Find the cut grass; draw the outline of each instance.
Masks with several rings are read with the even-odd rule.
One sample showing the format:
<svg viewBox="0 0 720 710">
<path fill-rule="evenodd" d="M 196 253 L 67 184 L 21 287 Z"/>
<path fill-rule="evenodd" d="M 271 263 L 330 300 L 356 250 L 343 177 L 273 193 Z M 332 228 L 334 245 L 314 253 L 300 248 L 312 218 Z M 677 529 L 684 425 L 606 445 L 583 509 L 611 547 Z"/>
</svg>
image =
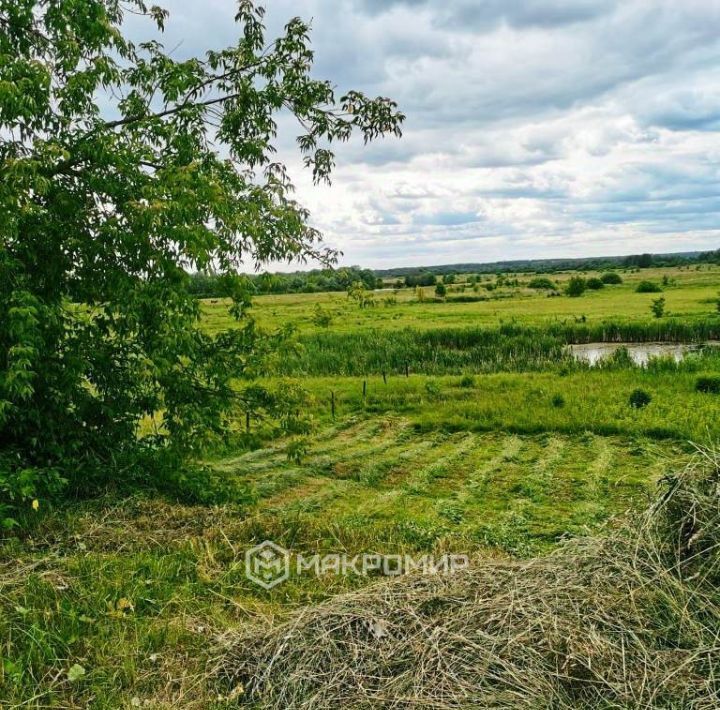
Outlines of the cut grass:
<svg viewBox="0 0 720 710">
<path fill-rule="evenodd" d="M 720 696 L 720 652 L 717 623 L 720 616 L 717 489 L 720 461 L 716 452 L 704 451 L 686 471 L 667 480 L 662 494 L 646 514 L 626 519 L 622 527 L 593 540 L 574 541 L 561 547 L 555 555 L 525 563 L 479 559 L 466 570 L 445 575 L 418 575 L 377 585 L 303 610 L 284 624 L 244 627 L 226 634 L 216 672 L 227 691 L 265 708 L 316 707 L 559 708 L 689 708 L 713 710 Z"/>
<path fill-rule="evenodd" d="M 618 437 L 603 438 L 591 435 L 544 434 L 527 436 L 497 433 L 477 434 L 412 431 L 407 420 L 395 418 L 382 420 L 382 439 L 369 448 L 365 438 L 368 431 L 378 431 L 374 420 L 359 422 L 349 429 L 357 435 L 357 442 L 345 439 L 339 447 L 328 452 L 323 434 L 309 448 L 303 463 L 279 462 L 247 475 L 242 456 L 233 460 L 232 470 L 250 485 L 258 509 L 280 517 L 301 516 L 313 531 L 326 520 L 333 520 L 341 531 L 347 526 L 354 528 L 359 519 L 374 528 L 378 542 L 397 542 L 399 526 L 408 521 L 427 530 L 431 543 L 442 537 L 476 538 L 485 544 L 494 544 L 488 533 L 498 520 L 503 521 L 512 513 L 524 519 L 524 532 L 518 542 L 526 553 L 544 549 L 565 534 L 581 532 L 632 504 L 651 481 L 660 477 L 671 460 L 682 459 L 684 447 L 669 442 L 652 447 L 642 441 Z M 257 451 L 247 455 L 251 463 L 259 459 Z M 228 466 L 220 461 L 217 465 L 227 472 Z M 518 546 L 508 549 L 518 553 Z"/>
<path fill-rule="evenodd" d="M 341 294 L 258 298 L 254 312 L 266 328 L 295 322 L 305 343 L 309 371 L 337 372 L 352 367 L 357 376 L 302 377 L 297 381 L 312 394 L 308 411 L 317 425 L 300 462 L 287 459 L 288 442 L 269 439 L 259 450 L 209 453 L 208 501 L 213 498 L 212 483 L 221 481 L 235 504 L 192 506 L 145 494 L 123 499 L 108 497 L 45 513 L 45 502 L 32 529 L 0 542 L 0 707 L 123 708 L 226 708 L 244 700 L 283 707 L 266 685 L 267 655 L 289 627 L 280 625 L 296 610 L 307 607 L 312 649 L 323 648 L 349 617 L 361 624 L 380 607 L 374 590 L 332 601 L 333 597 L 367 586 L 371 579 L 352 575 L 296 575 L 268 593 L 245 578 L 244 553 L 267 538 L 297 553 L 333 552 L 394 554 L 457 551 L 481 558 L 481 568 L 456 587 L 418 587 L 409 579 L 394 586 L 399 628 L 412 629 L 419 610 L 469 608 L 484 595 L 479 615 L 457 616 L 453 634 L 433 632 L 425 646 L 429 655 L 416 660 L 405 646 L 388 647 L 394 670 L 377 696 L 341 678 L 328 690 L 329 706 L 419 698 L 431 707 L 447 700 L 422 674 L 431 660 L 439 678 L 469 636 L 482 649 L 489 621 L 521 616 L 532 628 L 495 637 L 494 648 L 517 638 L 505 657 L 469 657 L 468 669 L 525 683 L 531 708 L 570 698 L 555 686 L 578 669 L 591 676 L 611 642 L 593 646 L 598 630 L 577 623 L 563 635 L 563 617 L 546 613 L 559 598 L 571 600 L 564 609 L 586 609 L 566 589 L 585 589 L 575 570 L 586 558 L 573 557 L 569 566 L 544 558 L 528 562 L 507 559 L 554 551 L 564 539 L 597 530 L 617 515 L 643 504 L 655 483 L 690 457 L 688 442 L 717 438 L 717 398 L 696 390 L 697 378 L 717 376 L 718 357 L 694 357 L 680 367 L 664 362 L 642 370 L 619 366 L 591 371 L 554 358 L 562 338 L 643 339 L 656 336 L 704 338 L 716 324 L 714 309 L 720 268 L 623 274 L 626 283 L 575 299 L 544 297 L 523 288 L 498 290 L 499 299 L 472 302 L 414 303 L 401 291 L 397 304 L 359 311 Z M 668 706 L 704 708 L 684 703 L 693 687 L 710 692 L 716 675 L 693 618 L 683 617 L 683 645 L 667 631 L 669 587 L 661 587 L 643 627 L 627 627 L 649 648 L 662 636 L 667 659 L 680 649 L 686 662 L 667 680 Z M 292 663 L 279 651 L 281 674 L 274 686 L 308 702 L 299 674 L 324 679 L 301 644 Z M 597 569 L 593 599 L 612 605 L 616 579 L 619 610 L 636 590 L 609 560 Z M 661 279 L 664 274 L 678 281 L 664 290 L 672 317 L 658 324 L 649 319 L 649 297 L 632 291 L 640 278 Z M 225 675 L 235 680 L 219 688 L 210 672 L 218 637 L 240 626 L 245 649 L 234 642 Z M 613 707 L 660 699 L 634 686 L 612 661 Z M 211 332 L 231 325 L 224 303 L 206 305 L 206 325 Z M 534 648 L 560 640 L 553 653 L 571 665 L 534 665 Z M 315 303 L 323 303 L 336 317 L 327 332 L 310 321 Z M 638 411 L 627 406 L 628 395 L 639 386 L 652 394 L 650 406 Z M 689 691 L 681 682 L 701 654 L 707 683 L 696 673 Z M 515 708 L 522 697 L 517 685 L 492 697 Z M 476 705 L 482 688 L 463 684 L 465 706 Z M 357 680 L 367 659 L 348 648 Z M 636 678 L 655 667 L 652 653 L 645 667 L 627 666 Z M 410 347 L 419 354 L 408 378 L 403 375 Z M 708 601 L 694 586 L 684 604 Z M 673 572 L 657 568 L 646 589 Z M 461 378 L 466 370 L 512 370 Z M 523 589 L 530 595 L 525 615 L 517 604 Z M 361 651 L 383 659 L 372 639 Z M 386 369 L 387 382 L 362 368 Z M 256 442 L 271 431 L 257 424 Z M 329 617 L 313 605 L 329 601 Z M 423 686 L 403 685 L 412 674 Z M 386 681 L 380 666 L 372 682 Z M 337 422 L 329 410 L 334 392 Z M 332 348 L 306 349 L 314 341 Z M 565 406 L 552 404 L 560 393 Z"/>
<path fill-rule="evenodd" d="M 353 576 L 293 576 L 278 588 L 267 593 L 244 578 L 244 550 L 267 538 L 295 552 L 408 553 L 459 551 L 487 556 L 509 553 L 525 555 L 552 548 L 563 535 L 581 533 L 647 496 L 648 485 L 667 470 L 668 458 L 681 459 L 688 454 L 679 444 L 614 437 L 418 431 L 402 416 L 369 416 L 320 430 L 300 465 L 286 460 L 279 445 L 216 462 L 217 469 L 253 488 L 252 502 L 241 506 L 187 506 L 139 497 L 118 501 L 108 498 L 49 514 L 26 539 L 6 541 L 0 550 L 0 634 L 3 638 L 0 698 L 5 705 L 114 708 L 132 706 L 135 698 L 151 707 L 224 708 L 205 669 L 214 649 L 208 638 L 240 623 L 260 624 L 300 607 L 366 585 L 370 579 Z M 67 674 L 76 663 L 87 673 L 73 682 Z M 583 476 L 583 470 L 598 469 L 597 480 Z"/>
</svg>

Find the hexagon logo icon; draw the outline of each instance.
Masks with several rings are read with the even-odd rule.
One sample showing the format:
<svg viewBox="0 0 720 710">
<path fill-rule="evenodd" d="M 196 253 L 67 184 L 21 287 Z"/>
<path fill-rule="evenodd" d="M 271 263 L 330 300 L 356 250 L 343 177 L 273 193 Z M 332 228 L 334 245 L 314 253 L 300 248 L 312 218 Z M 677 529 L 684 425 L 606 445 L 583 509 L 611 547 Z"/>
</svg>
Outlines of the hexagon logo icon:
<svg viewBox="0 0 720 710">
<path fill-rule="evenodd" d="M 290 570 L 290 554 L 286 549 L 271 541 L 267 540 L 247 550 L 245 554 L 245 569 L 247 578 L 264 589 L 269 590 L 288 579 Z"/>
</svg>

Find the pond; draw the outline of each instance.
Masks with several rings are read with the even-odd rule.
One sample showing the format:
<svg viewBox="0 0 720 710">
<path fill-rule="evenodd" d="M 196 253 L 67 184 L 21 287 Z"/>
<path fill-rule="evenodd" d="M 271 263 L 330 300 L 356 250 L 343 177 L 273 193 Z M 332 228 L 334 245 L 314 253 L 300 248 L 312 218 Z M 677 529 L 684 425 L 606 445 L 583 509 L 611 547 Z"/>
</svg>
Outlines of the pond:
<svg viewBox="0 0 720 710">
<path fill-rule="evenodd" d="M 720 346 L 720 341 L 711 341 L 706 343 L 673 343 L 665 342 L 643 343 L 605 343 L 601 342 L 595 343 L 573 344 L 568 345 L 569 351 L 576 360 L 587 362 L 592 366 L 611 355 L 621 347 L 626 348 L 631 359 L 638 365 L 647 365 L 649 358 L 661 356 L 672 356 L 679 363 L 688 353 L 696 352 L 707 346 Z"/>
</svg>

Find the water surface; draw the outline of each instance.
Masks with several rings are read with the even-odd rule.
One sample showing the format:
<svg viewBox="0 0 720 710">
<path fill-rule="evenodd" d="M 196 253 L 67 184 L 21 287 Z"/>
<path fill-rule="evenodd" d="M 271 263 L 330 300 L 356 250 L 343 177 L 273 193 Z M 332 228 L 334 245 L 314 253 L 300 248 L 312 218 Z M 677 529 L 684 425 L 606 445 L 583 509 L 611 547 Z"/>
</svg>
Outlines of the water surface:
<svg viewBox="0 0 720 710">
<path fill-rule="evenodd" d="M 680 362 L 688 353 L 696 352 L 708 346 L 720 346 L 720 341 L 711 341 L 706 343 L 673 343 L 665 342 L 643 343 L 588 343 L 568 345 L 569 351 L 576 360 L 586 362 L 592 365 L 596 365 L 602 360 L 609 357 L 621 347 L 626 348 L 630 357 L 634 363 L 643 366 L 647 364 L 650 358 L 662 356 L 671 356 L 676 362 Z"/>
</svg>

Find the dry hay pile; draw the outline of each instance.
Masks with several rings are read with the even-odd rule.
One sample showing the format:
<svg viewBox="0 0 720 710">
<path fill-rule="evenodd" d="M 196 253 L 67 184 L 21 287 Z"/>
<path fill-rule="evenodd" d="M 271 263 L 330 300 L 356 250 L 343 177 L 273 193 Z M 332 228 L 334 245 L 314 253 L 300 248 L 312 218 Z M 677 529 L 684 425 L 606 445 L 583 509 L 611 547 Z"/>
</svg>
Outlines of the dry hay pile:
<svg viewBox="0 0 720 710">
<path fill-rule="evenodd" d="M 719 708 L 720 699 L 720 452 L 703 450 L 686 472 L 665 480 L 659 501 L 644 515 L 600 539 L 570 542 L 554 555 L 526 563 L 477 561 L 469 570 L 445 576 L 406 577 L 335 598 L 297 614 L 291 621 L 272 628 L 254 628 L 227 636 L 217 670 L 222 683 L 238 697 L 256 707 L 295 708 L 427 707 L 432 708 Z"/>
</svg>

